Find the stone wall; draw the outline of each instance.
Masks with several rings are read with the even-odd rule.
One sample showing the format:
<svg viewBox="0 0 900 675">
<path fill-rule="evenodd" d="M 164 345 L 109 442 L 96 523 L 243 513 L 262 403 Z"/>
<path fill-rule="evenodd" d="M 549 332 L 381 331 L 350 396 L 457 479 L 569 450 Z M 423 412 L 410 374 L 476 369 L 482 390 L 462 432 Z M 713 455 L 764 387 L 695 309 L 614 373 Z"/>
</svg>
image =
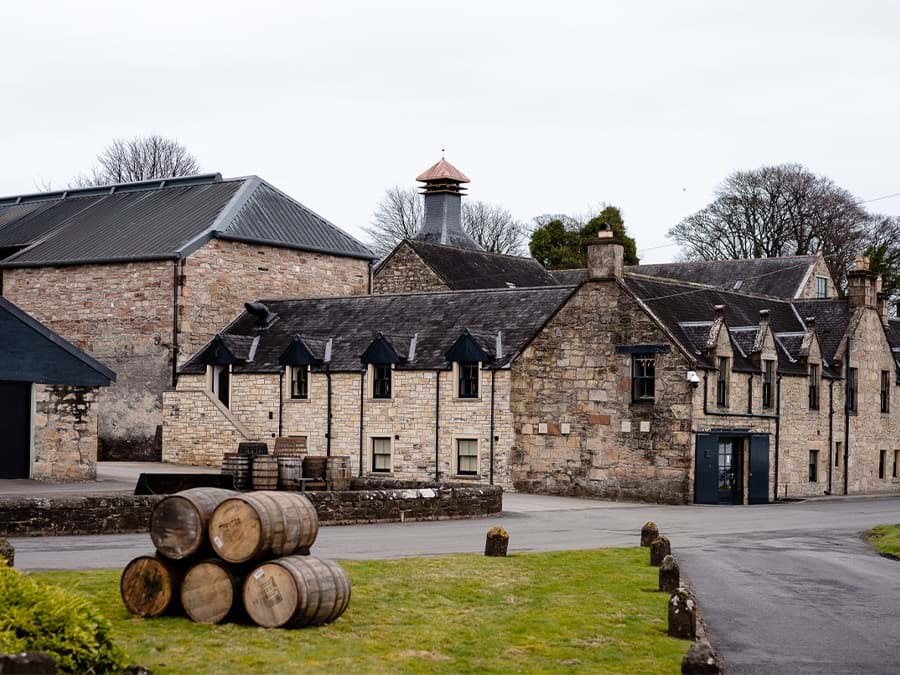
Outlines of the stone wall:
<svg viewBox="0 0 900 675">
<path fill-rule="evenodd" d="M 93 480 L 96 476 L 96 469 L 98 434 L 97 388 L 91 387 L 36 385 L 34 389 L 34 421 L 32 478 L 39 480 Z"/>
<path fill-rule="evenodd" d="M 656 355 L 656 402 L 631 403 L 631 355 L 615 351 L 617 346 L 648 344 L 669 345 L 667 337 L 624 288 L 614 280 L 585 283 L 554 316 L 513 365 L 511 408 L 515 427 L 515 438 L 510 470 L 515 489 L 536 492 L 680 503 L 691 501 L 690 480 L 693 453 L 690 410 L 691 390 L 685 379 L 687 361 L 678 351 Z"/>
<path fill-rule="evenodd" d="M 0 537 L 83 535 L 148 532 L 150 515 L 153 507 L 162 496 L 138 496 L 127 494 L 45 497 L 0 497 Z"/>
<path fill-rule="evenodd" d="M 444 291 L 449 290 L 446 284 L 418 255 L 410 246 L 402 241 L 398 246 L 381 266 L 377 269 L 373 279 L 373 293 L 377 294 L 434 291 Z"/>
<path fill-rule="evenodd" d="M 185 382 L 180 382 L 178 390 L 165 392 L 163 396 L 162 433 L 163 461 L 172 463 L 214 467 L 220 466 L 224 453 L 236 451 L 238 444 L 243 441 L 257 439 L 221 403 L 204 388 L 204 378 L 182 378 Z"/>
<path fill-rule="evenodd" d="M 833 298 L 839 295 L 832 278 L 831 273 L 822 255 L 818 254 L 817 259 L 809 276 L 805 281 L 804 285 L 797 297 L 805 299 L 817 298 L 817 284 L 816 277 L 826 277 L 828 280 L 828 297 Z"/>
</svg>

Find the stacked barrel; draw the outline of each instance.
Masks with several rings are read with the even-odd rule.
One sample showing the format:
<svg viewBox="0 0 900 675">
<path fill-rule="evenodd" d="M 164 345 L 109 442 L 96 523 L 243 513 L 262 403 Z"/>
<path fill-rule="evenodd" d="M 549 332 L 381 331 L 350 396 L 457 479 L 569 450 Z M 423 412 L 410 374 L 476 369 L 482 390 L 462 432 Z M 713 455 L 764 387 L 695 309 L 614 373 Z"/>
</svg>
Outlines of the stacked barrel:
<svg viewBox="0 0 900 675">
<path fill-rule="evenodd" d="M 137 557 L 124 568 L 119 589 L 127 609 L 138 616 L 152 617 L 183 612 L 196 622 L 211 623 L 248 619 L 263 627 L 297 627 L 323 624 L 337 619 L 348 607 L 351 583 L 339 564 L 308 555 L 320 529 L 315 508 L 305 496 L 292 492 L 263 491 L 244 493 L 216 488 L 194 488 L 166 497 L 155 505 L 151 518 L 150 532 L 157 555 Z"/>
<path fill-rule="evenodd" d="M 223 458 L 221 472 L 232 476 L 234 488 L 242 491 L 255 490 L 303 491 L 310 489 L 350 490 L 351 475 L 350 456 L 308 456 L 304 440 L 288 437 L 276 439 L 276 446 L 273 455 L 269 455 L 267 444 L 260 442 L 241 442 L 236 453 L 226 453 Z"/>
</svg>

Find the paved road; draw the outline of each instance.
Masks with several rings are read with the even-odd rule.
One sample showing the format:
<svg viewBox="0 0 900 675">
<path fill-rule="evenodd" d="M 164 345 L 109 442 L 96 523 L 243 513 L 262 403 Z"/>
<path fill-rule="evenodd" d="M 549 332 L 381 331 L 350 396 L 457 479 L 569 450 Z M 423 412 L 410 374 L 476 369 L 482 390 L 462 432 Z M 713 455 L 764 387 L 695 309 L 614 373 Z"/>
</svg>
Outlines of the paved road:
<svg viewBox="0 0 900 675">
<path fill-rule="evenodd" d="M 481 551 L 487 527 L 500 523 L 510 531 L 512 551 L 572 549 L 636 544 L 641 524 L 654 519 L 671 540 L 688 578 L 697 592 L 714 641 L 724 655 L 730 673 L 900 673 L 900 562 L 886 560 L 869 551 L 859 534 L 877 523 L 900 522 L 900 498 L 856 499 L 742 507 L 640 505 L 514 494 L 504 496 L 504 515 L 483 520 L 322 528 L 315 553 L 327 557 L 357 559 Z M 14 539 L 18 566 L 29 569 L 119 567 L 136 555 L 152 550 L 148 535 L 114 535 L 93 537 Z"/>
</svg>

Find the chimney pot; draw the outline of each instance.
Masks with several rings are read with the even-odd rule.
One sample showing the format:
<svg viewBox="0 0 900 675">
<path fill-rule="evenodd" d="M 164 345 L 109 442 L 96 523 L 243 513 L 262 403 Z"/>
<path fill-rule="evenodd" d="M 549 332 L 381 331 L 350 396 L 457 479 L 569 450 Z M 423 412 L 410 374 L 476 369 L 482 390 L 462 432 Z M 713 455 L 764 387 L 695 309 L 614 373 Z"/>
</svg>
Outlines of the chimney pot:
<svg viewBox="0 0 900 675">
<path fill-rule="evenodd" d="M 768 320 L 768 319 L 770 315 L 770 310 L 768 309 L 762 309 L 760 310 L 759 311 L 759 315 L 761 320 Z"/>
<path fill-rule="evenodd" d="M 814 316 L 809 316 L 811 317 L 806 317 L 804 320 L 808 327 L 813 328 L 815 325 L 815 321 L 816 321 Z"/>
<path fill-rule="evenodd" d="M 713 307 L 715 314 L 719 315 L 723 315 L 725 310 L 725 305 L 723 304 L 718 304 Z"/>
</svg>

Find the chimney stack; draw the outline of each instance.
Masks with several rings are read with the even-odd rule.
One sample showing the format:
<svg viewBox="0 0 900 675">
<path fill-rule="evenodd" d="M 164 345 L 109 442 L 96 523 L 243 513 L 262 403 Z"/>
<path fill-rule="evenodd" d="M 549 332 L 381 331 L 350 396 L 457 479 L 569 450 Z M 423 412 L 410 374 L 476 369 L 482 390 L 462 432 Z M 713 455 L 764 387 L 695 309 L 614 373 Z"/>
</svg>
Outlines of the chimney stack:
<svg viewBox="0 0 900 675">
<path fill-rule="evenodd" d="M 847 273 L 848 285 L 848 291 L 847 295 L 850 308 L 855 309 L 859 307 L 865 307 L 876 308 L 876 277 L 869 269 L 869 259 L 864 256 L 858 256 L 855 260 L 853 269 Z"/>
<path fill-rule="evenodd" d="M 465 190 L 463 184 L 471 182 L 466 176 L 443 158 L 420 175 L 415 179 L 423 183 L 422 192 L 424 199 L 424 218 L 422 226 L 413 238 L 414 240 L 466 249 L 483 250 L 466 232 L 462 227 L 461 200 Z"/>
<path fill-rule="evenodd" d="M 597 234 L 597 238 L 588 242 L 588 278 L 593 279 L 599 279 L 622 278 L 624 271 L 624 247 L 621 241 L 615 238 L 609 225 L 604 222 Z"/>
</svg>

